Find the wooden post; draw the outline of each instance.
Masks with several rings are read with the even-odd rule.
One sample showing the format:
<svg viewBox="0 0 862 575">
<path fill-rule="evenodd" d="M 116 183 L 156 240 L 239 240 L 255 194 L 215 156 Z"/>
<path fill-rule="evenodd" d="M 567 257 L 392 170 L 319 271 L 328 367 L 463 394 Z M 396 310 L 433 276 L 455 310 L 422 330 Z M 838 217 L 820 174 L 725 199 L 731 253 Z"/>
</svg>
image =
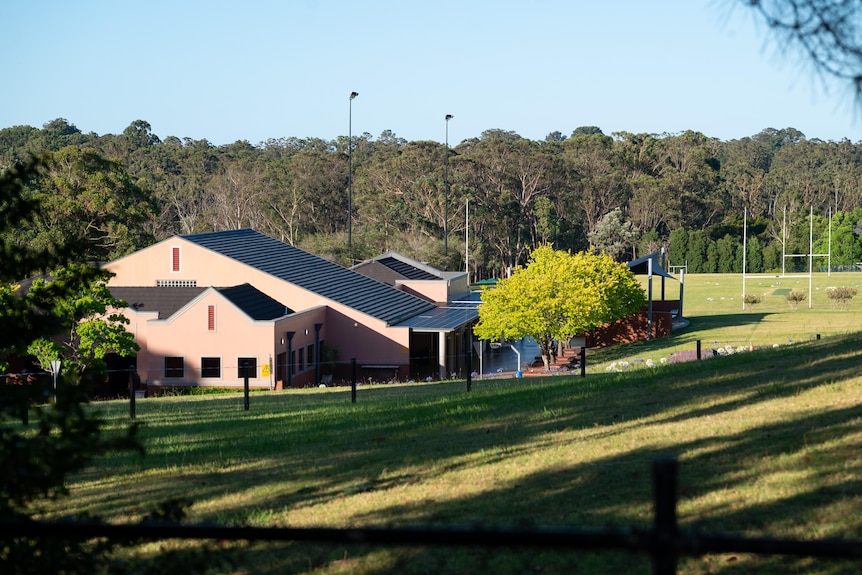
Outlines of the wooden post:
<svg viewBox="0 0 862 575">
<path fill-rule="evenodd" d="M 135 419 L 136 415 L 136 394 L 134 372 L 134 366 L 130 366 L 129 371 L 129 382 L 130 404 L 130 419 Z"/>
<path fill-rule="evenodd" d="M 249 366 L 247 361 L 243 363 L 244 390 L 244 410 L 247 411 L 249 410 Z"/>
<path fill-rule="evenodd" d="M 351 399 L 352 403 L 356 403 L 356 390 L 357 380 L 356 373 L 357 375 L 356 368 L 356 357 L 351 358 L 352 372 L 352 376 L 351 381 L 352 379 L 351 390 Z"/>
<path fill-rule="evenodd" d="M 586 347 L 581 345 L 580 352 L 580 365 L 581 377 L 585 379 L 586 371 L 585 373 L 586 367 Z"/>
<path fill-rule="evenodd" d="M 677 570 L 678 554 L 676 548 L 676 540 L 678 533 L 678 528 L 676 512 L 678 463 L 674 457 L 666 456 L 655 460 L 653 464 L 653 485 L 655 505 L 655 516 L 652 551 L 653 555 L 653 574 L 658 575 L 675 575 Z"/>
</svg>

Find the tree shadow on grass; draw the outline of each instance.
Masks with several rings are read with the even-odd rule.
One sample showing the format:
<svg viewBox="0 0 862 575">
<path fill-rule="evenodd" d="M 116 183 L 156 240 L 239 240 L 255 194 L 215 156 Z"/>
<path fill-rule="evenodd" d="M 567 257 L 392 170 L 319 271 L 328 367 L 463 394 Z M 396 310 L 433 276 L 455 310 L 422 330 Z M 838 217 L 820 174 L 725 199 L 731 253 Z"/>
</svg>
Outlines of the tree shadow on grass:
<svg viewBox="0 0 862 575">
<path fill-rule="evenodd" d="M 820 387 L 853 380 L 862 362 L 862 341 L 856 336 L 800 344 L 774 351 L 714 359 L 641 374 L 476 383 L 473 395 L 456 386 L 362 389 L 356 406 L 348 403 L 346 392 L 314 396 L 304 404 L 295 396 L 269 396 L 253 403 L 253 414 L 233 410 L 235 398 L 189 405 L 186 415 L 146 431 L 155 445 L 149 457 L 158 458 L 154 479 L 123 491 L 122 477 L 106 477 L 92 486 L 91 500 L 113 496 L 109 509 L 120 516 L 128 502 L 165 499 L 178 492 L 192 494 L 197 502 L 195 519 L 215 519 L 244 524 L 257 511 L 316 510 L 369 498 L 371 509 L 351 512 L 349 524 L 498 525 L 526 524 L 564 526 L 649 525 L 651 518 L 649 465 L 656 453 L 670 451 L 680 455 L 682 500 L 707 500 L 710 493 L 724 493 L 714 504 L 700 503 L 697 514 L 680 516 L 684 524 L 702 523 L 709 528 L 762 532 L 811 524 L 838 508 L 848 509 L 850 536 L 862 537 L 859 458 L 847 449 L 848 438 L 858 431 L 862 407 L 838 405 L 841 389 L 835 389 L 835 405 L 823 403 L 788 413 L 787 420 L 769 421 L 724 431 L 715 426 L 718 418 L 726 425 Z M 579 552 L 404 549 L 389 551 L 339 546 L 293 545 L 249 547 L 247 562 L 259 566 L 271 562 L 290 571 L 331 564 L 331 568 L 373 573 L 471 572 L 649 572 L 649 560 L 624 553 L 583 554 Z M 785 456 L 797 467 L 804 456 L 810 483 L 802 492 L 737 502 L 731 494 L 758 480 L 757 473 Z M 752 572 L 787 572 L 788 565 L 798 570 L 804 560 L 739 558 L 727 564 L 693 558 L 686 572 L 733 572 L 743 565 Z M 481 490 L 451 484 L 452 496 L 440 495 L 452 480 L 471 481 L 469 472 L 481 467 L 503 475 L 484 477 Z M 547 457 L 549 464 L 518 474 L 517 466 L 533 457 Z M 693 438 L 675 431 L 686 423 L 711 431 Z M 210 429 L 195 423 L 194 410 L 209 411 Z M 219 441 L 227 457 L 204 465 Z M 804 572 L 839 573 L 819 566 Z M 418 496 L 413 485 L 435 494 Z M 667 437 L 656 439 L 655 432 L 666 429 Z M 554 449 L 570 456 L 546 456 Z"/>
</svg>

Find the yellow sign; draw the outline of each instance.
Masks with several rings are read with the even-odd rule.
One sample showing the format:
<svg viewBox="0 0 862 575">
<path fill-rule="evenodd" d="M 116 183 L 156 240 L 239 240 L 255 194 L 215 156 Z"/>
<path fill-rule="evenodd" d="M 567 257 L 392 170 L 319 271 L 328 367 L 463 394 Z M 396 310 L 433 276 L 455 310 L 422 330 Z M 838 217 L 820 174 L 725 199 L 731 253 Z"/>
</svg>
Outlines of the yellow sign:
<svg viewBox="0 0 862 575">
<path fill-rule="evenodd" d="M 261 377 L 269 377 L 270 373 L 270 368 L 269 364 L 263 364 L 261 367 Z"/>
</svg>

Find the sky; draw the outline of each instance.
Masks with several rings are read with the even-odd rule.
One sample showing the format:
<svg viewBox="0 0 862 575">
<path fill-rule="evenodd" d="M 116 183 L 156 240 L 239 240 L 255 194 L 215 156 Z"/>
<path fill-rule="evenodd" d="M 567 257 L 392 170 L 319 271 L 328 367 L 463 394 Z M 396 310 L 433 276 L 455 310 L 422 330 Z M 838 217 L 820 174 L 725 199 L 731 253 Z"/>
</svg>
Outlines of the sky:
<svg viewBox="0 0 862 575">
<path fill-rule="evenodd" d="M 3 0 L 0 4 L 0 56 L 4 81 L 0 87 L 0 128 L 24 125 L 38 127 L 62 117 L 85 133 L 120 134 L 137 119 L 148 122 L 156 136 L 204 139 L 218 146 L 243 140 L 255 145 L 277 138 L 335 138 L 366 133 L 377 139 L 386 130 L 403 139 L 457 143 L 495 129 L 510 131 L 536 141 L 557 130 L 568 137 L 578 126 L 598 126 L 606 134 L 621 132 L 661 134 L 694 130 L 725 141 L 754 135 L 766 128 L 795 128 L 811 139 L 862 141 L 862 116 L 849 86 L 818 76 L 798 53 L 787 52 L 742 0 L 602 0 L 232 0 Z"/>
</svg>

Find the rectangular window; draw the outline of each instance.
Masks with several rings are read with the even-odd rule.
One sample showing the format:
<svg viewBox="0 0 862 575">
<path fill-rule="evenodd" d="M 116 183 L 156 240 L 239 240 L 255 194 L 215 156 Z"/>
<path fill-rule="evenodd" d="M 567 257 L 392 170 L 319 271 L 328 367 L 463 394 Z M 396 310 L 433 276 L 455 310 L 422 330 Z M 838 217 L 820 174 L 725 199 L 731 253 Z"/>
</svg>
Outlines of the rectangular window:
<svg viewBox="0 0 862 575">
<path fill-rule="evenodd" d="M 221 378 L 221 362 L 219 357 L 201 357 L 201 378 Z"/>
<path fill-rule="evenodd" d="M 253 357 L 240 357 L 238 360 L 238 378 L 244 379 L 245 375 L 244 368 L 247 369 L 248 376 L 251 380 L 257 378 L 257 360 Z"/>
<path fill-rule="evenodd" d="M 184 378 L 184 357 L 166 356 L 164 359 L 164 378 Z"/>
<path fill-rule="evenodd" d="M 307 353 L 307 358 L 308 366 L 311 367 L 316 366 L 317 362 L 317 359 L 315 355 L 315 346 L 316 345 L 312 344 L 308 346 Z"/>
<path fill-rule="evenodd" d="M 176 246 L 171 247 L 171 272 L 181 272 L 180 265 L 181 261 L 180 258 L 180 247 Z"/>
<path fill-rule="evenodd" d="M 296 350 L 292 350 L 291 352 L 290 359 L 290 367 L 289 365 L 290 373 L 291 375 L 295 374 L 297 370 L 296 369 Z"/>
<path fill-rule="evenodd" d="M 207 305 L 207 327 L 208 331 L 215 331 L 216 323 L 216 305 Z"/>
<path fill-rule="evenodd" d="M 297 372 L 302 372 L 304 369 L 304 364 L 305 348 L 300 348 L 297 350 L 298 354 L 298 359 Z"/>
</svg>

